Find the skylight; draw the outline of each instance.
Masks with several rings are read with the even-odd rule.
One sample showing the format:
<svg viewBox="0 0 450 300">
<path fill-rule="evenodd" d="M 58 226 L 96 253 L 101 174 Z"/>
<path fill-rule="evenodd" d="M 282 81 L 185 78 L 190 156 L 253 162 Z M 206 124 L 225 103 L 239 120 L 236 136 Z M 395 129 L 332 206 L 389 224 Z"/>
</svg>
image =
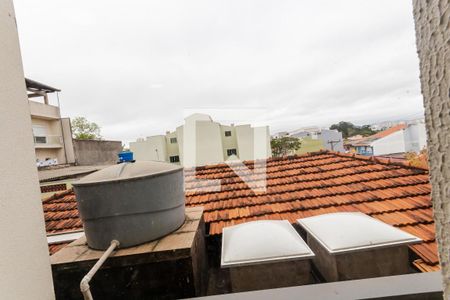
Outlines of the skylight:
<svg viewBox="0 0 450 300">
<path fill-rule="evenodd" d="M 356 251 L 364 249 L 393 246 L 405 244 L 409 244 L 421 242 L 421 239 L 362 213 L 356 212 L 350 212 L 346 213 L 334 213 L 321 215 L 297 220 L 300 225 L 332 254 L 342 253 Z"/>
<path fill-rule="evenodd" d="M 261 220 L 223 228 L 222 245 L 222 254 L 221 263 L 222 267 L 227 267 L 237 265 L 246 265 L 256 263 L 297 259 L 305 259 L 314 257 L 314 253 L 311 250 L 288 221 L 268 220 Z"/>
</svg>

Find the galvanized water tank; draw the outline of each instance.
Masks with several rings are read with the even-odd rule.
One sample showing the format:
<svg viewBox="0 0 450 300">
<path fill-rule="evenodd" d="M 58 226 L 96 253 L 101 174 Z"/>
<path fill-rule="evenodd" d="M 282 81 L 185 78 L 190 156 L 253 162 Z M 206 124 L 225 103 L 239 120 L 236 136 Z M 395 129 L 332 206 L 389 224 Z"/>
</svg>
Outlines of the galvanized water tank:
<svg viewBox="0 0 450 300">
<path fill-rule="evenodd" d="M 106 168 L 86 176 L 79 181 L 73 184 L 79 211 L 84 227 L 86 237 L 89 247 L 96 249 L 105 250 L 110 244 L 111 240 L 115 239 L 120 242 L 120 247 L 129 247 L 157 239 L 174 231 L 184 223 L 185 217 L 184 183 L 183 168 L 177 165 L 159 162 L 136 162 L 119 164 Z"/>
</svg>

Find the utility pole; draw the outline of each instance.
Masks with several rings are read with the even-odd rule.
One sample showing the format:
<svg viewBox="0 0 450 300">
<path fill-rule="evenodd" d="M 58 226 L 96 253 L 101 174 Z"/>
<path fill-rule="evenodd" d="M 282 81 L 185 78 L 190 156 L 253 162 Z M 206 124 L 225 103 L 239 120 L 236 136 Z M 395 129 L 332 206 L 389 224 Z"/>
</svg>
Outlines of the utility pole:
<svg viewBox="0 0 450 300">
<path fill-rule="evenodd" d="M 334 144 L 336 144 L 342 141 L 340 140 L 336 140 L 338 141 L 329 140 L 331 141 L 326 142 L 331 145 L 331 150 L 334 151 Z"/>
</svg>

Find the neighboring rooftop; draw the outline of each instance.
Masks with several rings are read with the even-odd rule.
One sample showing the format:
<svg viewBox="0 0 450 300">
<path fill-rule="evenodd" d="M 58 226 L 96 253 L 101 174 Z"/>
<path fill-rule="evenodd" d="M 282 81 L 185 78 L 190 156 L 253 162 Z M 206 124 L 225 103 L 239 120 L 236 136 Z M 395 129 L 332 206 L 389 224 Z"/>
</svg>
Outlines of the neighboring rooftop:
<svg viewBox="0 0 450 300">
<path fill-rule="evenodd" d="M 395 126 L 394 126 L 387 129 L 379 132 L 375 134 L 362 139 L 358 140 L 354 143 L 354 146 L 361 146 L 368 145 L 372 142 L 390 135 L 398 131 L 405 129 L 408 126 L 405 124 L 400 124 Z"/>
<path fill-rule="evenodd" d="M 409 247 L 418 257 L 413 263 L 420 271 L 431 271 L 439 269 L 433 217 L 428 170 L 412 167 L 402 162 L 393 162 L 388 159 L 377 158 L 348 154 L 322 151 L 315 153 L 279 159 L 268 159 L 267 164 L 267 191 L 256 195 L 226 164 L 198 167 L 195 174 L 197 179 L 219 179 L 223 188 L 218 192 L 202 192 L 195 191 L 203 182 L 194 181 L 194 169 L 185 170 L 186 201 L 188 206 L 203 206 L 207 230 L 210 235 L 220 235 L 225 227 L 256 220 L 288 220 L 293 224 L 300 218 L 335 212 L 361 212 L 401 229 L 422 239 L 421 243 Z M 259 180 L 259 175 L 252 175 L 252 180 Z M 245 164 L 251 168 L 253 161 Z"/>
<path fill-rule="evenodd" d="M 196 179 L 219 179 L 223 185 L 220 192 L 199 193 L 196 189 L 201 182 L 195 182 L 193 169 L 185 169 L 186 202 L 188 207 L 204 206 L 204 217 L 207 227 L 207 234 L 214 236 L 221 234 L 224 227 L 256 220 L 287 220 L 293 224 L 300 218 L 335 212 L 361 212 L 414 235 L 424 241 L 409 247 L 417 256 L 413 264 L 423 272 L 439 270 L 439 265 L 432 208 L 428 170 L 410 167 L 407 163 L 371 157 L 323 151 L 285 158 L 275 158 L 267 160 L 267 191 L 257 195 L 225 164 L 196 167 Z M 46 222 L 47 233 L 60 233 L 80 230 L 82 225 L 78 215 L 75 196 L 72 190 L 57 194 L 43 202 Z M 252 175 L 253 180 L 259 180 L 258 175 Z M 245 162 L 251 168 L 253 161 Z"/>
</svg>

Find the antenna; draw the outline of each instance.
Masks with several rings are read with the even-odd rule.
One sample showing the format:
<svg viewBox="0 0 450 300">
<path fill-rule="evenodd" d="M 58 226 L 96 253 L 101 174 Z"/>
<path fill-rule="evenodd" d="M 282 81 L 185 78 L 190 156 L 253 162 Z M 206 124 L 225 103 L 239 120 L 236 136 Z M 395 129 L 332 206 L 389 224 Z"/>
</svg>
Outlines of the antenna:
<svg viewBox="0 0 450 300">
<path fill-rule="evenodd" d="M 331 150 L 334 151 L 334 144 L 336 144 L 342 141 L 340 140 L 336 140 L 338 141 L 329 140 L 331 141 L 326 142 L 331 145 Z"/>
</svg>

